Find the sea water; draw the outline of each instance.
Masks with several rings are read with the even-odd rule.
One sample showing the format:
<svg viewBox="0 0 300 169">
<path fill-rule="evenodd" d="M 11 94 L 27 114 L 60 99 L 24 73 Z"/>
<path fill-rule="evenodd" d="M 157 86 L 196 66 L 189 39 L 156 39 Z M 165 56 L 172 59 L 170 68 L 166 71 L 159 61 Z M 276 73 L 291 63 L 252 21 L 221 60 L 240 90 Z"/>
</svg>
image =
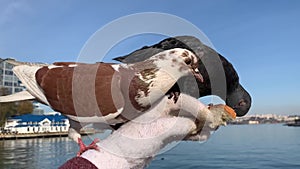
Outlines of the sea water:
<svg viewBox="0 0 300 169">
<path fill-rule="evenodd" d="M 178 144 L 174 144 L 169 150 L 165 151 L 157 156 L 148 167 L 150 169 L 167 169 L 171 168 L 186 169 L 198 168 L 201 169 L 280 169 L 296 169 L 300 168 L 300 127 L 288 127 L 281 124 L 271 124 L 267 125 L 233 125 L 222 127 L 212 135 L 210 139 L 204 143 L 194 142 L 182 142 Z M 0 141 L 0 168 L 7 169 L 17 169 L 28 168 L 32 169 L 53 168 L 57 168 L 69 159 L 75 156 L 78 150 L 78 145 L 66 137 L 57 137 L 55 138 L 21 139 L 17 140 L 4 140 Z M 90 143 L 90 138 L 87 135 L 83 138 L 86 143 Z M 97 133 L 93 138 L 98 137 Z"/>
</svg>

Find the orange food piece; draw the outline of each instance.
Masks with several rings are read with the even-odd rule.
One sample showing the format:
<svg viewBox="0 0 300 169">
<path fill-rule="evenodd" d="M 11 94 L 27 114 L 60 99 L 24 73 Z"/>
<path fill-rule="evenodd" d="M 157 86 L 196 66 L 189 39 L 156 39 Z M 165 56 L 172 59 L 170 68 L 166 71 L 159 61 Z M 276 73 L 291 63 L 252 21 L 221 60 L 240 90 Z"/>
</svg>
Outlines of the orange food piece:
<svg viewBox="0 0 300 169">
<path fill-rule="evenodd" d="M 234 120 L 236 118 L 236 114 L 234 110 L 235 109 L 233 109 L 230 107 L 226 105 L 225 104 L 224 109 Z"/>
</svg>

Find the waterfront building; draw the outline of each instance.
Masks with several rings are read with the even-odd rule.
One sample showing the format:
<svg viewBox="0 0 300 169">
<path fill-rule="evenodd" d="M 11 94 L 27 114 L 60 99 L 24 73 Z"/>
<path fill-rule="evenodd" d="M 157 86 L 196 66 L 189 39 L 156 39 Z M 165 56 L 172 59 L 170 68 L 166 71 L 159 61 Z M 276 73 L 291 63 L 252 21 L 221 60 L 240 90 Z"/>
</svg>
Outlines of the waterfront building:
<svg viewBox="0 0 300 169">
<path fill-rule="evenodd" d="M 40 115 L 26 114 L 24 115 L 16 116 L 8 118 L 5 123 L 4 130 L 5 131 L 9 133 L 23 134 L 44 133 L 68 132 L 69 126 L 70 126 L 69 121 L 65 116 L 59 114 L 45 115 Z"/>
<path fill-rule="evenodd" d="M 12 70 L 15 65 L 8 61 L 15 61 L 12 59 L 1 59 L 0 57 L 0 88 L 2 87 L 7 89 L 9 93 L 7 94 L 11 94 L 19 92 L 24 90 L 25 88 L 22 84 L 21 82 L 13 72 Z"/>
<path fill-rule="evenodd" d="M 251 120 L 247 123 L 250 124 L 259 124 L 259 121 L 253 120 Z"/>
</svg>

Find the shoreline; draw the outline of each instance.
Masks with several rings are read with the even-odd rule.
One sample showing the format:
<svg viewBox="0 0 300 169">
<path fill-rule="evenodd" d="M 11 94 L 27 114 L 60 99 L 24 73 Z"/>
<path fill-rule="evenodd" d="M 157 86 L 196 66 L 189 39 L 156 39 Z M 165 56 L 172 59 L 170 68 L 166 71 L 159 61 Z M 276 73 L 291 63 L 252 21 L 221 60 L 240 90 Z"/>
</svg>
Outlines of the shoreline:
<svg viewBox="0 0 300 169">
<path fill-rule="evenodd" d="M 60 132 L 58 133 L 38 133 L 22 134 L 12 134 L 8 133 L 4 134 L 0 134 L 0 140 L 12 140 L 32 138 L 41 138 L 58 137 L 66 137 L 68 136 L 68 132 Z"/>
<path fill-rule="evenodd" d="M 22 134 L 8 133 L 2 134 L 4 133 L 0 133 L 0 140 L 13 140 L 22 139 L 39 138 L 43 138 L 60 137 L 68 137 L 68 132 L 46 132 L 44 133 L 30 133 Z M 80 133 L 82 134 L 80 135 L 91 135 L 97 133 L 94 131 L 85 131 Z"/>
</svg>

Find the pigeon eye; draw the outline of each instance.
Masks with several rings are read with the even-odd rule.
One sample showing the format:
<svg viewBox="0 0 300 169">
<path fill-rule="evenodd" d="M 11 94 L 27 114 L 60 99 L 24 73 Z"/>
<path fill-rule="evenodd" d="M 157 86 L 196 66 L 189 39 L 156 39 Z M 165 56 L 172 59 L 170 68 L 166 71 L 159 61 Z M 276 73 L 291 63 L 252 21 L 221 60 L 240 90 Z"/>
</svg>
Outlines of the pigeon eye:
<svg viewBox="0 0 300 169">
<path fill-rule="evenodd" d="M 189 65 L 190 65 L 192 61 L 191 58 L 187 58 L 185 61 L 186 64 Z"/>
<path fill-rule="evenodd" d="M 247 104 L 245 100 L 243 98 L 239 103 L 238 105 L 241 106 L 245 106 Z"/>
</svg>

